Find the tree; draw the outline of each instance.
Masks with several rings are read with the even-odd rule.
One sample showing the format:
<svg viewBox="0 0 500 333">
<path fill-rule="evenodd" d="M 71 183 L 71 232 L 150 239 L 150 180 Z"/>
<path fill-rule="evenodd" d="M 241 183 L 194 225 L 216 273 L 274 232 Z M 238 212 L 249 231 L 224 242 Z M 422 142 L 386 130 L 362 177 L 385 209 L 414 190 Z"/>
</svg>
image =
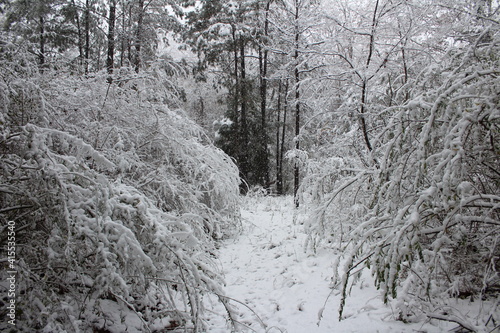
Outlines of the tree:
<svg viewBox="0 0 500 333">
<path fill-rule="evenodd" d="M 283 55 L 285 64 L 283 66 L 288 72 L 288 78 L 294 82 L 292 87 L 293 95 L 294 121 L 294 149 L 289 156 L 292 160 L 294 165 L 294 190 L 293 190 L 296 206 L 299 206 L 298 192 L 300 184 L 300 165 L 305 152 L 300 149 L 303 109 L 306 104 L 306 99 L 303 93 L 304 89 L 303 82 L 306 75 L 310 75 L 316 68 L 313 60 L 317 53 L 315 49 L 318 44 L 312 36 L 314 31 L 321 23 L 318 13 L 318 2 L 306 0 L 294 0 L 292 1 L 283 1 L 278 9 L 280 12 L 273 18 L 276 29 L 279 32 L 275 38 L 277 39 L 273 52 Z"/>
<path fill-rule="evenodd" d="M 108 27 L 107 42 L 108 43 L 107 47 L 107 51 L 106 66 L 108 74 L 112 75 L 114 66 L 115 42 L 115 34 L 116 12 L 116 0 L 110 0 L 109 5 Z M 111 83 L 111 76 L 108 82 Z"/>
<path fill-rule="evenodd" d="M 268 143 L 269 145 L 268 122 L 267 120 L 268 116 L 268 83 L 269 51 L 268 47 L 270 35 L 269 26 L 270 7 L 273 0 L 267 0 L 264 4 L 263 14 L 259 26 L 263 27 L 262 31 L 259 31 L 257 36 L 259 65 L 259 83 L 260 113 L 260 120 L 261 120 L 258 137 L 260 141 L 259 148 L 256 158 L 257 179 L 260 184 L 266 187 L 268 187 L 270 183 L 269 162 L 269 158 Z M 261 11 L 260 6 L 260 2 L 256 2 L 257 11 Z"/>
<path fill-rule="evenodd" d="M 228 317 L 232 321 L 232 313 L 223 294 L 220 277 L 209 258 L 217 242 L 238 230 L 238 170 L 230 158 L 210 142 L 202 130 L 185 116 L 176 99 L 175 74 L 167 58 L 155 59 L 155 26 L 172 27 L 176 22 L 163 16 L 165 4 L 112 2 L 44 2 L 37 5 L 16 0 L 7 9 L 9 31 L 0 51 L 1 80 L 0 85 L 0 206 L 1 231 L 15 222 L 18 264 L 15 268 L 19 278 L 16 291 L 29 296 L 17 302 L 23 310 L 17 317 L 19 331 L 117 331 L 163 329 L 182 329 L 203 331 L 203 294 L 214 293 L 228 309 Z M 130 23 L 129 31 L 135 31 L 133 42 L 123 40 L 124 22 Z M 123 318 L 138 317 L 141 324 L 135 326 Z M 0 242 L 5 245 L 7 232 L 2 232 Z"/>
<path fill-rule="evenodd" d="M 128 56 L 130 64 L 138 72 L 143 68 L 145 68 L 147 64 L 157 60 L 158 52 L 159 38 L 158 31 L 180 33 L 181 25 L 178 19 L 183 17 L 184 13 L 177 3 L 177 1 L 167 0 L 161 0 L 153 2 L 146 2 L 139 0 L 131 4 L 129 8 L 129 22 L 128 27 L 123 25 L 124 34 L 122 37 L 128 45 Z M 128 33 L 132 34 L 134 40 L 131 44 L 131 38 L 125 35 Z M 134 50 L 129 49 L 134 45 Z M 126 32 L 128 28 L 131 32 Z"/>
<path fill-rule="evenodd" d="M 284 164 L 285 142 L 286 130 L 288 107 L 288 103 L 287 99 L 289 88 L 288 79 L 282 80 L 280 78 L 278 85 L 277 99 L 276 126 L 276 188 L 277 194 L 281 195 L 285 193 L 284 188 Z M 281 110 L 283 110 L 283 118 L 281 118 Z"/>
<path fill-rule="evenodd" d="M 265 118 L 265 101 L 260 103 L 261 111 L 260 120 L 256 113 L 258 107 L 255 102 L 267 88 L 263 87 L 265 79 L 260 73 L 250 72 L 252 55 L 253 50 L 260 46 L 254 42 L 256 26 L 252 25 L 259 21 L 254 16 L 254 10 L 258 12 L 259 8 L 254 1 L 243 1 L 238 3 L 231 1 L 204 1 L 198 11 L 190 14 L 191 28 L 189 38 L 200 58 L 199 69 L 204 69 L 208 66 L 218 66 L 223 69 L 222 80 L 227 90 L 227 107 L 226 118 L 231 121 L 227 128 L 218 132 L 219 146 L 236 159 L 240 169 L 242 178 L 247 185 L 264 184 L 268 182 L 267 143 L 267 138 Z M 260 84 L 259 91 L 254 88 L 256 79 Z M 263 72 L 265 66 L 261 61 Z"/>
<path fill-rule="evenodd" d="M 40 67 L 45 67 L 48 58 L 58 51 L 67 49 L 69 45 L 72 46 L 71 41 L 75 31 L 65 24 L 66 19 L 65 14 L 72 11 L 66 9 L 72 5 L 65 3 L 60 3 L 56 1 L 49 0 L 39 1 L 29 1 L 19 0 L 8 4 L 6 10 L 5 29 L 9 30 L 18 35 L 15 37 L 22 37 L 37 45 L 37 51 L 31 51 L 37 54 Z"/>
<path fill-rule="evenodd" d="M 447 306 L 450 298 L 476 297 L 487 299 L 498 284 L 496 268 L 498 221 L 498 175 L 490 166 L 498 163 L 497 131 L 498 119 L 494 115 L 498 106 L 498 25 L 494 10 L 484 10 L 491 16 L 478 19 L 476 6 L 464 1 L 458 9 L 443 1 L 430 9 L 409 3 L 414 14 L 407 22 L 394 20 L 393 41 L 381 49 L 379 66 L 368 68 L 369 79 L 384 83 L 384 90 L 372 84 L 370 96 L 366 93 L 363 105 L 371 117 L 368 141 L 364 140 L 366 152 L 357 158 L 331 155 L 327 168 L 321 161 L 310 162 L 321 178 L 310 175 L 307 180 L 312 193 L 318 201 L 318 208 L 309 222 L 312 233 L 311 244 L 317 246 L 317 240 L 326 238 L 347 252 L 345 264 L 338 279 L 342 293 L 340 319 L 348 293 L 349 283 L 358 276 L 362 267 L 370 268 L 386 302 L 395 298 L 399 319 L 405 321 L 419 320 L 423 317 L 453 321 L 470 331 L 491 330 L 490 313 L 472 321 Z M 369 33 L 364 37 L 374 41 L 374 51 L 378 48 L 376 41 L 383 35 Z M 391 7 L 395 18 L 410 7 Z M 394 2 L 379 2 L 376 12 L 390 14 L 380 9 Z M 443 307 L 448 314 L 436 314 Z M 356 130 L 364 135 L 362 124 Z M 350 66 L 358 77 L 357 66 Z M 417 24 L 419 19 L 426 20 L 426 24 Z M 351 130 L 343 136 L 353 136 Z M 353 57 L 357 45 L 353 43 Z M 352 28 L 339 24 L 348 31 Z M 340 58 L 347 62 L 345 53 Z M 414 26 L 427 28 L 414 30 Z M 342 105 L 336 113 L 341 115 Z"/>
</svg>

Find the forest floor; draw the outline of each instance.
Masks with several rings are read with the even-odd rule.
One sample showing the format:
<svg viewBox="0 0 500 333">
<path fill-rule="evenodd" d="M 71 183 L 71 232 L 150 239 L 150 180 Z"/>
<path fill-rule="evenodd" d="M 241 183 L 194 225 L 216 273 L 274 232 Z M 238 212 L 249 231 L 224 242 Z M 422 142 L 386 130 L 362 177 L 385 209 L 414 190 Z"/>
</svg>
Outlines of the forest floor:
<svg viewBox="0 0 500 333">
<path fill-rule="evenodd" d="M 331 250 L 323 249 L 314 253 L 305 250 L 304 244 L 307 236 L 304 232 L 301 217 L 294 216 L 293 200 L 289 197 L 245 198 L 242 211 L 243 231 L 237 238 L 226 241 L 219 250 L 218 264 L 225 278 L 227 296 L 231 298 L 230 303 L 237 314 L 235 318 L 239 323 L 238 331 L 247 332 L 285 332 L 289 333 L 338 332 L 446 332 L 457 326 L 446 322 L 430 322 L 407 324 L 397 320 L 390 304 L 384 305 L 379 293 L 373 285 L 373 280 L 368 271 L 353 287 L 345 307 L 342 321 L 338 321 L 338 311 L 340 299 L 340 291 L 336 288 L 332 288 L 333 264 L 336 257 Z M 231 332 L 224 307 L 214 299 L 207 300 L 206 308 L 209 313 L 207 324 L 210 332 Z"/>
</svg>

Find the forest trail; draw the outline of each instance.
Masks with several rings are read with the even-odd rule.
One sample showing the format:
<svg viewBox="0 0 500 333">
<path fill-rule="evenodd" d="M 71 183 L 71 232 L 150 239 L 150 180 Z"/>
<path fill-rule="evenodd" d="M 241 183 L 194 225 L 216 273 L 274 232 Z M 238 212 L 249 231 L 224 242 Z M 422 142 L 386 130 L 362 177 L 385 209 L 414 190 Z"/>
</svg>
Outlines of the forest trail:
<svg viewBox="0 0 500 333">
<path fill-rule="evenodd" d="M 394 320 L 390 306 L 385 306 L 372 284 L 371 278 L 368 273 L 353 287 L 344 312 L 345 320 L 338 322 L 338 312 L 340 291 L 331 289 L 332 266 L 335 256 L 330 252 L 324 250 L 314 254 L 304 251 L 306 236 L 300 223 L 294 223 L 294 212 L 292 197 L 265 197 L 263 198 L 245 198 L 242 211 L 243 231 L 237 238 L 226 241 L 219 251 L 219 265 L 225 279 L 227 295 L 232 298 L 230 302 L 237 311 L 236 320 L 240 323 L 239 330 L 246 332 L 328 333 L 333 332 L 441 332 L 446 326 L 439 327 L 419 324 L 407 325 Z M 206 304 L 207 312 L 211 313 L 208 320 L 209 332 L 230 332 L 224 308 L 214 299 Z M 320 312 L 324 316 L 319 320 Z"/>
</svg>

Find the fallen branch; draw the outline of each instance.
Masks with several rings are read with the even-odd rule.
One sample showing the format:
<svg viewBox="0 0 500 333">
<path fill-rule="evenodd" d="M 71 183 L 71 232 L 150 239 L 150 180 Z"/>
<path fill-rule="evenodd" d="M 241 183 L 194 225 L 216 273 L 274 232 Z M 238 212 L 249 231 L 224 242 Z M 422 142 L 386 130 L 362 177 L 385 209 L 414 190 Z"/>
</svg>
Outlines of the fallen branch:
<svg viewBox="0 0 500 333">
<path fill-rule="evenodd" d="M 446 321 L 451 322 L 453 322 L 459 325 L 463 328 L 468 330 L 471 332 L 478 332 L 479 330 L 478 328 L 464 321 L 456 316 L 452 315 L 444 315 L 432 313 L 425 313 L 428 318 Z"/>
</svg>

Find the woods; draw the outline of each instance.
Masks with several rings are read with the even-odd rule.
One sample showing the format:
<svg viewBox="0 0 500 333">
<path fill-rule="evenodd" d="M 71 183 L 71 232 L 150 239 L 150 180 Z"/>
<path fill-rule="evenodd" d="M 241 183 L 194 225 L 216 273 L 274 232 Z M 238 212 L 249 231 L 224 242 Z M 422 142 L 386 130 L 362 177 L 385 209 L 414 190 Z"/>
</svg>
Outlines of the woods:
<svg viewBox="0 0 500 333">
<path fill-rule="evenodd" d="M 338 316 L 341 321 L 350 290 L 364 270 L 370 270 L 385 301 L 396 300 L 395 318 L 404 322 L 421 322 L 429 319 L 453 321 L 467 331 L 491 331 L 498 325 L 500 192 L 499 98 L 500 8 L 497 0 L 429 1 L 375 0 L 214 0 L 198 1 L 176 0 L 7 0 L 0 3 L 0 127 L 0 206 L 2 258 L 6 252 L 8 227 L 15 221 L 19 302 L 18 331 L 120 331 L 128 326 L 124 318 L 135 314 L 145 331 L 178 330 L 204 331 L 204 294 L 216 295 L 227 308 L 228 322 L 238 327 L 223 290 L 223 278 L 213 263 L 221 241 L 240 232 L 239 195 L 260 191 L 271 195 L 293 195 L 295 207 L 308 216 L 303 225 L 308 234 L 304 250 L 313 253 L 323 248 L 337 255 L 332 279 L 342 295 Z M 483 300 L 494 305 L 474 320 L 448 306 L 450 299 Z"/>
</svg>

